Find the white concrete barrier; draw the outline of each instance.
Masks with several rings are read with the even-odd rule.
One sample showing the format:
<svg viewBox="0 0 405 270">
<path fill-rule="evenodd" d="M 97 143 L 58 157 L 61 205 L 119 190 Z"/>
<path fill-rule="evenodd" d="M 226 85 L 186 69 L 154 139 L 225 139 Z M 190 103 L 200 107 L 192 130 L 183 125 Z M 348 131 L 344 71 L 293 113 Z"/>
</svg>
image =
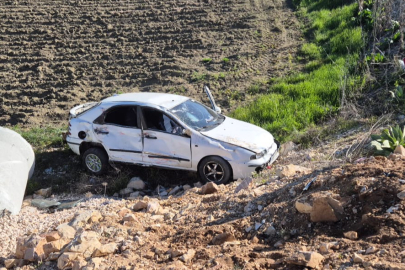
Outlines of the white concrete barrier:
<svg viewBox="0 0 405 270">
<path fill-rule="evenodd" d="M 0 210 L 6 209 L 13 214 L 18 214 L 21 208 L 24 195 L 28 179 L 31 177 L 34 171 L 35 163 L 35 156 L 31 145 L 22 137 L 18 133 L 6 128 L 0 127 Z"/>
</svg>

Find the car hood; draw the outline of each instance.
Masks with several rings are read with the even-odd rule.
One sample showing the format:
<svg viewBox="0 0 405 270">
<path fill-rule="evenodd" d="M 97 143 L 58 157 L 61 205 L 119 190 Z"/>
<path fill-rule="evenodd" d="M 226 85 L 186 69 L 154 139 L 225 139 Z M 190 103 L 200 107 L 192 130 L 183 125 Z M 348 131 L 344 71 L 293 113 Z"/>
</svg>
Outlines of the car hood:
<svg viewBox="0 0 405 270">
<path fill-rule="evenodd" d="M 267 131 L 257 126 L 241 121 L 232 118 L 226 117 L 223 123 L 212 130 L 200 132 L 204 135 L 211 138 L 222 141 L 245 148 L 257 153 L 269 148 L 274 144 L 274 139 L 272 135 Z"/>
</svg>

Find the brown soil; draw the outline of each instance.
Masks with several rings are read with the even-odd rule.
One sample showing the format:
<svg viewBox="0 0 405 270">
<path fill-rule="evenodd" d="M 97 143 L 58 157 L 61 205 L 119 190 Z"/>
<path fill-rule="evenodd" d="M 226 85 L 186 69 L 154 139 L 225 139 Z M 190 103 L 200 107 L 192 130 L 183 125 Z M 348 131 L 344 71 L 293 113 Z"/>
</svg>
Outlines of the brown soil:
<svg viewBox="0 0 405 270">
<path fill-rule="evenodd" d="M 206 0 L 133 1 L 121 0 L 86 1 L 78 0 L 60 1 L 36 0 L 5 0 L 0 3 L 0 63 L 0 125 L 11 124 L 20 124 L 28 126 L 58 124 L 67 119 L 68 111 L 72 106 L 89 101 L 97 101 L 114 93 L 143 91 L 176 93 L 193 97 L 199 100 L 205 99 L 202 89 L 203 82 L 209 82 L 220 105 L 227 111 L 233 109 L 242 102 L 251 98 L 247 88 L 252 85 L 259 84 L 259 91 L 266 91 L 268 78 L 283 75 L 295 68 L 294 59 L 302 37 L 296 17 L 287 1 L 279 0 L 264 1 L 260 0 L 242 0 L 238 1 Z"/>
<path fill-rule="evenodd" d="M 318 252 L 322 243 L 334 242 L 334 248 L 325 254 L 320 269 L 360 269 L 369 263 L 374 265 L 371 269 L 402 269 L 405 262 L 404 244 L 405 218 L 404 214 L 405 204 L 397 197 L 397 193 L 405 189 L 405 185 L 399 181 L 405 179 L 405 158 L 397 156 L 389 159 L 380 157 L 365 159 L 362 163 L 321 171 L 315 171 L 311 174 L 298 177 L 279 179 L 273 176 L 269 169 L 266 183 L 255 183 L 247 189 L 235 194 L 237 183 L 221 186 L 218 192 L 210 195 L 200 195 L 198 187 L 159 201 L 164 210 L 173 214 L 172 219 L 156 220 L 153 215 L 143 212 L 132 212 L 135 216 L 135 221 L 123 222 L 121 216 L 113 214 L 122 211 L 123 207 L 132 208 L 134 201 L 123 200 L 94 203 L 90 208 L 88 202 L 80 206 L 84 209 L 99 209 L 104 217 L 101 222 L 86 225 L 86 230 L 93 230 L 101 234 L 103 243 L 117 242 L 121 247 L 116 253 L 105 258 L 101 265 L 110 269 L 300 269 L 304 268 L 287 262 L 286 258 L 299 251 Z M 338 194 L 344 202 L 344 214 L 340 221 L 327 223 L 311 223 L 308 215 L 298 213 L 294 206 L 295 199 L 320 191 L 328 191 Z M 177 257 L 170 258 L 167 253 L 170 249 L 183 253 L 193 249 L 197 252 L 190 262 L 184 263 Z M 229 233 L 235 237 L 232 242 L 216 245 L 212 241 L 214 237 L 223 233 Z M 351 240 L 343 237 L 343 233 L 348 231 L 357 231 L 359 239 Z M 269 224 L 273 224 L 277 234 L 269 237 L 264 232 Z M 365 262 L 360 264 L 353 262 L 353 254 L 360 254 Z M 307 191 L 303 191 L 303 187 L 316 175 L 317 179 Z M 42 265 L 39 269 L 55 269 L 53 261 Z M 263 224 L 259 230 L 253 229 L 247 232 L 247 228 L 258 223 Z M 41 213 L 44 222 L 52 213 Z M 395 205 L 397 209 L 388 214 L 387 209 Z M 373 246 L 375 250 L 367 255 L 365 251 Z M 68 213 L 81 212 L 80 208 L 75 209 Z M 281 240 L 281 247 L 273 246 Z M 11 258 L 12 253 L 5 257 Z M 248 204 L 251 210 L 246 210 Z M 64 222 L 70 219 L 65 217 Z"/>
</svg>

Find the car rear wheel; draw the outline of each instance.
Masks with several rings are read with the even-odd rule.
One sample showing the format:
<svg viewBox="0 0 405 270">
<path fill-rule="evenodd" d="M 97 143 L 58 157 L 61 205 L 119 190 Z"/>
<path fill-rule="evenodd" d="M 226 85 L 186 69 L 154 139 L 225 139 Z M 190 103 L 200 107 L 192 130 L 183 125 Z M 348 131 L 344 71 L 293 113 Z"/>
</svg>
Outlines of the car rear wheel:
<svg viewBox="0 0 405 270">
<path fill-rule="evenodd" d="M 86 150 L 84 154 L 83 155 L 83 163 L 87 171 L 88 171 L 93 174 L 97 175 L 101 175 L 107 172 L 108 166 L 109 166 L 108 161 L 108 157 L 104 150 L 100 148 L 91 148 L 87 150 Z"/>
<path fill-rule="evenodd" d="M 198 170 L 199 175 L 202 181 L 207 182 L 212 182 L 216 184 L 225 184 L 230 180 L 232 173 L 230 165 L 223 159 L 215 156 L 210 156 L 212 157 L 207 157 L 202 160 L 199 165 Z"/>
</svg>

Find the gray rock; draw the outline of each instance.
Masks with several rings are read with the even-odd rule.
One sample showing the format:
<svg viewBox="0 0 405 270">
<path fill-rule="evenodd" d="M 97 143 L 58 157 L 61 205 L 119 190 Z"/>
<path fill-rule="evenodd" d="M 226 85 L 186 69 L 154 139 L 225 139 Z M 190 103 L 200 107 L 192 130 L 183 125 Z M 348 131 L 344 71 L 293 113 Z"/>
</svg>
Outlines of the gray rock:
<svg viewBox="0 0 405 270">
<path fill-rule="evenodd" d="M 274 236 L 276 234 L 276 230 L 271 224 L 266 230 L 264 234 L 268 236 Z"/>
<path fill-rule="evenodd" d="M 145 188 L 145 184 L 144 181 L 143 181 L 138 177 L 132 177 L 127 186 L 127 188 L 131 188 L 137 190 L 143 190 Z"/>
</svg>

